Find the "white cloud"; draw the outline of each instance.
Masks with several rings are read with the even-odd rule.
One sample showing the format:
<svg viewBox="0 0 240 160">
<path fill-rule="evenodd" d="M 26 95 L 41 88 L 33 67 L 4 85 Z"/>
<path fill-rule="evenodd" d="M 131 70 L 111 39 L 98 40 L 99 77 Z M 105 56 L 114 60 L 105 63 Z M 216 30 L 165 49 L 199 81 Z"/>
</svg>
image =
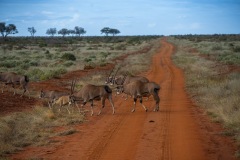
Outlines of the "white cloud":
<svg viewBox="0 0 240 160">
<path fill-rule="evenodd" d="M 53 15 L 54 13 L 55 12 L 47 11 L 42 11 L 41 13 L 44 15 Z"/>
<path fill-rule="evenodd" d="M 200 23 L 193 23 L 191 24 L 190 24 L 189 28 L 192 29 L 200 29 L 201 27 Z"/>
<path fill-rule="evenodd" d="M 150 28 L 152 28 L 156 27 L 156 23 L 149 23 L 147 26 Z"/>
<path fill-rule="evenodd" d="M 172 27 L 172 29 L 177 30 L 197 30 L 201 28 L 201 24 L 197 22 L 194 22 L 192 23 L 187 24 L 187 23 L 182 24 L 184 23 L 179 23 Z"/>
</svg>

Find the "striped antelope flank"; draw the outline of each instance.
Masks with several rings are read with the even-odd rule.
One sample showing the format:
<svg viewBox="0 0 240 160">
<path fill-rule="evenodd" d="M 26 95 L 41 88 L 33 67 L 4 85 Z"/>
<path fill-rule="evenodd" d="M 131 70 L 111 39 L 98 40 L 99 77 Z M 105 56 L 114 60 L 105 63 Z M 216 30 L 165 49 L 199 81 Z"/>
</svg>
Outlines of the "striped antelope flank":
<svg viewBox="0 0 240 160">
<path fill-rule="evenodd" d="M 101 100 L 102 107 L 101 108 L 98 114 L 99 115 L 101 114 L 102 110 L 105 106 L 105 100 L 108 99 L 112 107 L 112 114 L 116 113 L 115 112 L 114 106 L 112 98 L 112 91 L 109 86 L 105 85 L 95 86 L 97 85 L 88 84 L 82 87 L 78 92 L 74 93 L 75 83 L 76 82 L 72 83 L 71 92 L 71 96 L 70 96 L 72 104 L 78 101 L 83 101 L 82 107 L 88 102 L 92 103 L 91 104 L 91 117 L 93 114 L 93 101 L 96 100 Z"/>
<path fill-rule="evenodd" d="M 1 72 L 0 75 L 0 81 L 4 84 L 2 85 L 6 84 L 5 85 L 10 85 L 8 84 L 12 85 L 12 86 L 14 90 L 14 94 L 12 95 L 15 95 L 15 87 L 16 85 L 20 85 L 23 89 L 24 90 L 21 96 L 22 97 L 26 91 L 28 92 L 29 96 L 30 99 L 30 94 L 28 90 L 28 88 L 29 78 L 25 75 L 20 75 L 13 72 Z M 2 88 L 2 92 L 3 94 L 3 90 L 4 86 Z"/>
<path fill-rule="evenodd" d="M 141 105 L 147 113 L 147 108 L 143 105 L 142 101 L 142 97 L 146 97 L 152 95 L 155 101 L 156 105 L 154 111 L 158 111 L 159 110 L 159 106 L 160 98 L 158 94 L 159 90 L 160 90 L 160 86 L 154 82 L 147 82 L 135 81 L 127 84 L 119 85 L 117 87 L 117 94 L 124 93 L 133 97 L 134 103 L 134 107 L 133 105 L 132 112 L 136 111 L 135 110 L 136 104 L 138 98 L 140 99 L 140 103 Z"/>
<path fill-rule="evenodd" d="M 44 98 L 48 99 L 48 103 L 50 110 L 51 108 L 52 107 L 54 102 L 58 99 L 63 96 L 69 96 L 69 93 L 57 91 L 43 91 L 43 89 L 41 89 L 40 93 L 39 98 Z"/>
</svg>

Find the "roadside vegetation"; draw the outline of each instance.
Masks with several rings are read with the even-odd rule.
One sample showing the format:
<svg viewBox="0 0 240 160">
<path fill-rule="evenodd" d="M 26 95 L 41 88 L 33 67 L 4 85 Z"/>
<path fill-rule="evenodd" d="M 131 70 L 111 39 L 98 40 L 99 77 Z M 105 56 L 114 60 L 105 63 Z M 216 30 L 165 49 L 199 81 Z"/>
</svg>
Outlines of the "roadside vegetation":
<svg viewBox="0 0 240 160">
<path fill-rule="evenodd" d="M 87 66 L 88 67 L 104 66 L 108 63 L 112 63 L 111 60 L 115 58 L 130 52 L 137 51 L 141 48 L 143 48 L 150 45 L 151 40 L 158 37 L 150 36 L 144 36 L 139 38 L 137 37 L 70 37 L 63 38 L 61 37 L 37 37 L 33 38 L 25 37 L 10 37 L 6 40 L 0 39 L 0 45 L 1 43 L 0 52 L 0 72 L 12 71 L 19 74 L 23 74 L 29 76 L 30 80 L 33 81 L 45 80 L 53 78 L 72 70 L 83 69 Z"/>
<path fill-rule="evenodd" d="M 30 146 L 38 146 L 49 145 L 58 141 L 50 138 L 57 136 L 66 136 L 74 133 L 79 131 L 74 128 L 74 125 L 84 122 L 84 114 L 79 113 L 76 108 L 71 108 L 71 110 L 75 111 L 69 114 L 63 108 L 61 113 L 56 107 L 51 110 L 45 107 L 35 106 L 32 111 L 28 112 L 24 112 L 14 113 L 10 115 L 6 116 L 0 118 L 0 158 L 5 156 L 8 154 L 16 152 L 22 150 L 23 147 Z M 62 125 L 62 129 L 55 128 Z"/>
<path fill-rule="evenodd" d="M 75 70 L 84 70 L 88 66 L 95 67 L 105 65 L 109 63 L 114 63 L 115 69 L 121 66 L 119 74 L 127 73 L 135 75 L 148 70 L 152 59 L 152 55 L 156 53 L 160 46 L 159 37 L 151 36 L 136 37 L 131 37 L 71 37 L 64 38 L 54 37 L 49 38 L 41 37 L 18 37 L 5 39 L 4 41 L 0 41 L 1 45 L 0 50 L 0 72 L 4 72 L 9 71 L 18 73 L 28 75 L 31 81 L 40 81 L 58 77 L 67 72 Z M 58 142 L 52 137 L 61 136 L 65 136 L 79 132 L 74 125 L 84 123 L 84 113 L 79 113 L 76 108 L 72 108 L 72 112 L 70 115 L 64 107 L 60 113 L 56 106 L 51 110 L 45 106 L 33 106 L 33 111 L 15 113 L 0 117 L 0 158 L 23 149 L 25 146 L 40 146 L 49 145 Z M 80 89 L 84 84 L 89 83 L 97 85 L 105 84 L 106 72 L 97 72 L 84 77 L 79 77 L 76 90 Z M 114 59 L 127 54 L 129 55 L 125 60 L 111 61 Z"/>
<path fill-rule="evenodd" d="M 175 64 L 184 70 L 186 81 L 186 87 L 189 94 L 197 105 L 203 107 L 207 114 L 211 116 L 213 121 L 218 123 L 222 123 L 225 128 L 223 135 L 232 136 L 236 139 L 240 149 L 240 96 L 240 69 L 240 35 L 236 36 L 227 35 L 199 36 L 173 36 L 168 40 L 176 45 L 177 50 L 173 57 Z M 236 156 L 240 158 L 240 151 L 237 151 Z"/>
</svg>

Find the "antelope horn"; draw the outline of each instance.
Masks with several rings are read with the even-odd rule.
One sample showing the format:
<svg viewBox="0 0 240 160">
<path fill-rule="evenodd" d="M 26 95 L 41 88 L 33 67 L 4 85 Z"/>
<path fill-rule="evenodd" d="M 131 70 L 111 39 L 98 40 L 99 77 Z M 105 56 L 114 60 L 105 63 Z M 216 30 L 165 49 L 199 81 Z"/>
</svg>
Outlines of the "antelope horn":
<svg viewBox="0 0 240 160">
<path fill-rule="evenodd" d="M 112 79 L 113 79 L 113 85 L 115 82 L 115 78 L 120 68 L 120 65 L 117 69 L 117 70 Z"/>
<path fill-rule="evenodd" d="M 73 93 L 74 92 L 76 84 L 76 79 L 74 79 L 73 89 Z"/>
<path fill-rule="evenodd" d="M 122 86 L 127 76 L 127 74 L 124 75 L 121 85 L 122 83 Z"/>
<path fill-rule="evenodd" d="M 73 94 L 75 86 L 75 80 L 76 79 L 72 80 L 71 87 L 71 94 Z"/>
<path fill-rule="evenodd" d="M 108 76 L 109 79 L 110 76 L 113 72 L 114 68 L 113 68 Z"/>
</svg>

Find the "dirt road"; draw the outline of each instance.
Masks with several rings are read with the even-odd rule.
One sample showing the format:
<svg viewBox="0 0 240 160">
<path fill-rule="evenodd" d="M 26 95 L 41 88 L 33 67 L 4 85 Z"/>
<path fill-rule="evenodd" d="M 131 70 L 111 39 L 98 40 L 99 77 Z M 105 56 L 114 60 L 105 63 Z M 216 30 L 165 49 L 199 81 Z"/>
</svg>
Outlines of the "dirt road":
<svg viewBox="0 0 240 160">
<path fill-rule="evenodd" d="M 145 112 L 138 102 L 135 114 L 130 112 L 133 104 L 133 100 L 129 98 L 126 102 L 120 97 L 114 97 L 116 109 L 116 115 L 111 115 L 111 108 L 108 102 L 101 116 L 97 116 L 89 117 L 87 122 L 76 127 L 79 132 L 69 136 L 55 138 L 61 142 L 57 145 L 46 147 L 30 148 L 13 156 L 12 159 L 38 158 L 49 159 L 106 160 L 155 160 L 159 159 L 164 160 L 172 159 L 181 160 L 208 160 L 218 159 L 229 160 L 233 159 L 234 149 L 230 139 L 220 134 L 221 128 L 216 124 L 212 124 L 193 104 L 187 95 L 184 89 L 184 77 L 181 70 L 174 66 L 171 60 L 171 56 L 174 51 L 174 47 L 163 38 L 161 50 L 153 58 L 151 69 L 145 74 L 151 81 L 155 81 L 161 85 L 160 95 L 161 99 L 159 112 L 153 112 L 154 102 L 152 97 L 147 102 L 145 99 L 144 104 L 148 107 L 149 112 Z"/>
</svg>

